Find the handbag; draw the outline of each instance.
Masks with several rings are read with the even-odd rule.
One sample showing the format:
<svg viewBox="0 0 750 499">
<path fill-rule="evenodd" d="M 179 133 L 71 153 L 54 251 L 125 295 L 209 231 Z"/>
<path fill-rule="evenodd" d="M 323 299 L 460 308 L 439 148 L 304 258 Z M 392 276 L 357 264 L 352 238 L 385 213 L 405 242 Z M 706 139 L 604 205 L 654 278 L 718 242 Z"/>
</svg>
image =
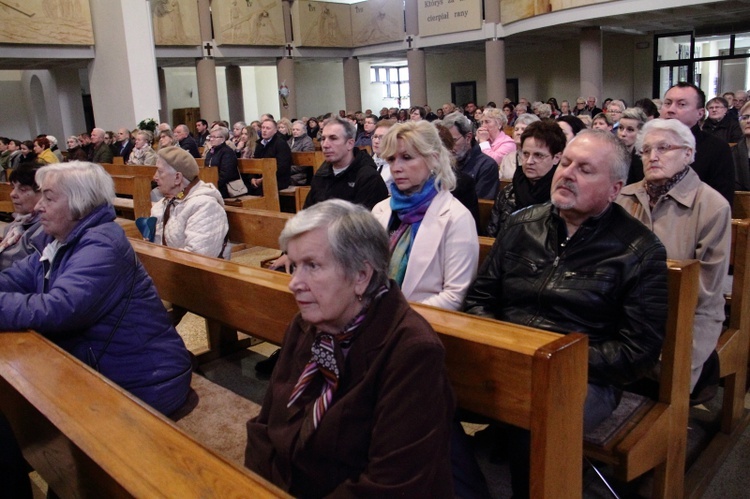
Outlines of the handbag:
<svg viewBox="0 0 750 499">
<path fill-rule="evenodd" d="M 244 195 L 248 193 L 248 189 L 240 174 L 240 178 L 227 183 L 227 190 L 230 197 L 238 197 Z M 238 171 L 239 174 L 239 168 Z"/>
</svg>

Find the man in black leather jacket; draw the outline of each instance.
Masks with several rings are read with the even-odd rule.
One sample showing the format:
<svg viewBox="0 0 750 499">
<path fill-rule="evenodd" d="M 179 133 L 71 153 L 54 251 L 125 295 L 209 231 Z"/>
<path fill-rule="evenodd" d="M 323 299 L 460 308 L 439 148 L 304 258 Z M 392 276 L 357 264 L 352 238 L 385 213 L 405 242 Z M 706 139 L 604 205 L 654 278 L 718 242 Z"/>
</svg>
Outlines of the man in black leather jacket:
<svg viewBox="0 0 750 499">
<path fill-rule="evenodd" d="M 639 379 L 656 364 L 662 347 L 667 313 L 666 251 L 657 237 L 613 202 L 627 177 L 630 159 L 626 149 L 611 133 L 592 130 L 583 132 L 567 145 L 552 181 L 551 203 L 530 206 L 513 214 L 482 267 L 466 298 L 464 308 L 469 313 L 562 333 L 577 331 L 589 335 L 589 388 L 584 409 L 584 431 L 592 430 L 615 409 L 619 401 L 620 388 Z M 524 452 L 517 452 L 519 463 L 512 465 L 514 493 L 523 496 L 528 485 L 528 460 L 523 464 Z"/>
</svg>

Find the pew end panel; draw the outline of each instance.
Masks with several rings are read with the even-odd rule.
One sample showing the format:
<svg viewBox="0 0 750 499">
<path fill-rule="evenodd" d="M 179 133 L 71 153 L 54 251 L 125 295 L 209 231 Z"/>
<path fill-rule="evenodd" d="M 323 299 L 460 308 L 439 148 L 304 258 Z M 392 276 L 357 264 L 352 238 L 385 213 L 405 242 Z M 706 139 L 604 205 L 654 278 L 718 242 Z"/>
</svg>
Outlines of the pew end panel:
<svg viewBox="0 0 750 499">
<path fill-rule="evenodd" d="M 662 351 L 658 401 L 649 402 L 624 423 L 618 432 L 601 445 L 584 441 L 584 454 L 612 465 L 616 476 L 623 481 L 630 481 L 648 471 L 655 469 L 652 497 L 681 497 L 683 493 L 686 452 L 693 323 L 697 301 L 700 264 L 696 260 L 669 261 L 668 280 L 668 301 L 669 307 L 664 344 Z"/>
<path fill-rule="evenodd" d="M 225 208 L 229 224 L 229 240 L 238 243 L 243 243 L 250 246 L 260 246 L 268 248 L 279 248 L 279 236 L 286 223 L 293 215 L 288 213 L 249 209 L 226 206 Z"/>
<path fill-rule="evenodd" d="M 132 199 L 115 198 L 114 203 L 115 208 L 119 209 L 128 214 L 132 211 L 134 219 L 150 216 L 152 203 L 150 197 L 151 187 L 150 180 L 143 176 L 136 176 L 112 175 L 116 194 L 122 194 L 132 196 Z"/>
<path fill-rule="evenodd" d="M 262 159 L 242 159 L 238 160 L 238 168 L 241 174 L 248 174 L 261 175 L 263 186 L 263 196 L 250 196 L 237 198 L 241 201 L 242 208 L 266 209 L 265 210 L 280 212 L 280 205 L 277 178 L 276 179 L 277 163 L 275 158 L 264 158 Z"/>
<path fill-rule="evenodd" d="M 192 439 L 157 412 L 35 332 L 8 332 L 0 334 L 0 395 L 3 401 L 3 413 L 9 420 L 27 460 L 61 497 L 238 497 L 242 496 L 273 497 L 284 496 L 283 492 L 262 478 L 236 466 Z"/>
<path fill-rule="evenodd" d="M 0 212 L 7 213 L 13 213 L 15 210 L 13 205 L 11 199 L 10 195 L 13 188 L 9 182 L 0 182 Z"/>
</svg>

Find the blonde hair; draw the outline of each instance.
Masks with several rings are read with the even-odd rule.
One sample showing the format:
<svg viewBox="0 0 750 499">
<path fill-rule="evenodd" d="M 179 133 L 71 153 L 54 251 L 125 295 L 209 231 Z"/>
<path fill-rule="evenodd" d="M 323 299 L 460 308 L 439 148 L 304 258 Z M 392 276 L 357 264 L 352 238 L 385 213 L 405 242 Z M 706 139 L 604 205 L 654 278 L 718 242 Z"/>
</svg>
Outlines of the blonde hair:
<svg viewBox="0 0 750 499">
<path fill-rule="evenodd" d="M 504 112 L 500 109 L 494 108 L 487 108 L 483 111 L 482 116 L 483 118 L 494 119 L 498 123 L 498 127 L 502 130 L 507 124 L 507 117 Z"/>
<path fill-rule="evenodd" d="M 432 174 L 436 177 L 436 184 L 440 190 L 452 191 L 456 186 L 456 178 L 451 166 L 451 154 L 444 146 L 436 129 L 430 122 L 422 120 L 418 121 L 409 121 L 392 126 L 384 136 L 382 140 L 380 157 L 387 159 L 396 154 L 399 139 L 403 140 L 406 148 L 412 155 L 422 157 L 425 161 Z"/>
</svg>

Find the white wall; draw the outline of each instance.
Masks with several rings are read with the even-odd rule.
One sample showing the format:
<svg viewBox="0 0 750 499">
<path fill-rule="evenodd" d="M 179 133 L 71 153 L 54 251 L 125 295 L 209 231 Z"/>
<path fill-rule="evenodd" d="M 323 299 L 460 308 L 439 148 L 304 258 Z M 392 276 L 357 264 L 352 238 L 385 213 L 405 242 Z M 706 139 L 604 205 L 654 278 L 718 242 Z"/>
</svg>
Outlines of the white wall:
<svg viewBox="0 0 750 499">
<path fill-rule="evenodd" d="M 447 48 L 443 47 L 435 51 L 426 53 L 426 75 L 428 103 L 433 110 L 445 103 L 451 102 L 451 82 L 462 82 L 477 81 L 477 99 L 482 106 L 486 101 L 486 67 L 484 50 L 469 51 L 465 50 L 452 50 L 447 52 Z"/>
<path fill-rule="evenodd" d="M 246 118 L 248 122 L 257 119 L 262 113 L 271 113 L 277 120 L 281 117 L 280 108 L 280 100 L 278 94 L 279 83 L 277 76 L 277 70 L 275 66 L 257 66 L 249 69 L 253 70 L 254 74 L 254 91 L 249 87 L 245 80 L 245 74 L 243 71 L 243 81 L 245 108 L 251 112 L 246 112 Z M 295 67 L 295 78 L 297 82 L 301 81 L 299 76 L 296 71 Z M 299 107 L 299 94 L 298 97 L 298 113 L 300 112 Z"/>
<path fill-rule="evenodd" d="M 22 71 L 5 71 L 0 71 L 0 108 L 2 112 L 0 115 L 0 136 L 22 140 L 32 139 L 32 132 L 30 128 L 30 112 L 25 102 L 21 79 Z"/>
<path fill-rule="evenodd" d="M 324 61 L 306 62 L 295 64 L 295 79 L 297 83 L 297 106 L 298 116 L 318 116 L 330 112 L 337 112 L 345 107 L 344 88 L 343 65 L 341 61 Z"/>
<path fill-rule="evenodd" d="M 174 126 L 179 123 L 171 123 L 174 109 L 200 107 L 199 103 L 197 85 L 197 80 L 195 67 L 187 67 L 183 68 L 164 68 L 165 83 L 167 91 L 167 120 Z"/>
</svg>

